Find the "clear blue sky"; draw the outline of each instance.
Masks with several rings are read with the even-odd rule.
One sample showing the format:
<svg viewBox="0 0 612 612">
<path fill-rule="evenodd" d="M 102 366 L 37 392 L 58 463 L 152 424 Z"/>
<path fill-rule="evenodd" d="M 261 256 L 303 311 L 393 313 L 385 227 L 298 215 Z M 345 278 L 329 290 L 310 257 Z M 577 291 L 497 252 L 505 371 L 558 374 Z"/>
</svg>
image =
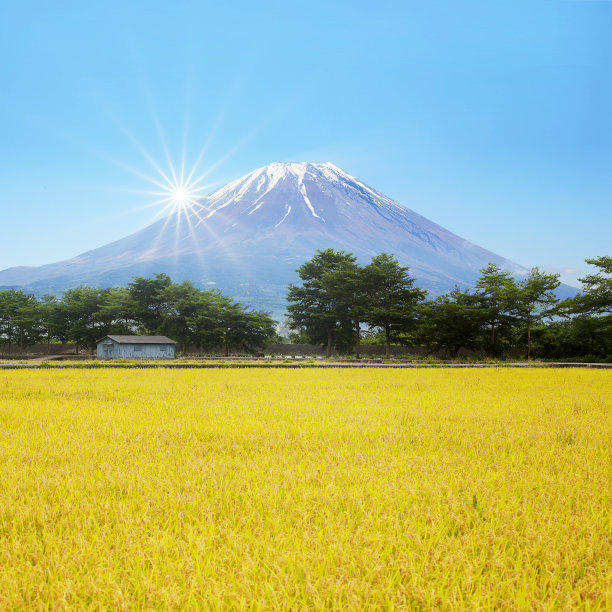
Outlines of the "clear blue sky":
<svg viewBox="0 0 612 612">
<path fill-rule="evenodd" d="M 464 237 L 521 264 L 560 272 L 570 284 L 588 269 L 583 258 L 612 253 L 612 2 L 551 0 L 403 1 L 218 2 L 192 1 L 24 2 L 3 3 L 0 25 L 0 269 L 16 265 L 38 265 L 67 258 L 126 235 L 148 224 L 155 210 L 142 208 L 151 198 L 138 192 L 151 187 L 141 175 L 156 176 L 151 160 L 167 169 L 166 152 L 178 166 L 184 149 L 188 165 L 206 148 L 199 166 L 212 185 L 219 185 L 272 161 L 331 161 L 380 191 Z"/>
</svg>

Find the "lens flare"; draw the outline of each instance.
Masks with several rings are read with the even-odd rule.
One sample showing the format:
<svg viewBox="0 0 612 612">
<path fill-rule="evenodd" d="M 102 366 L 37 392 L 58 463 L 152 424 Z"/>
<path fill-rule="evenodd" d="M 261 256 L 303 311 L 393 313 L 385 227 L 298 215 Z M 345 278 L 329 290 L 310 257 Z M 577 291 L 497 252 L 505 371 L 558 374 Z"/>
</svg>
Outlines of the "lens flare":
<svg viewBox="0 0 612 612">
<path fill-rule="evenodd" d="M 178 185 L 175 189 L 173 193 L 173 201 L 179 206 L 184 206 L 188 202 L 189 198 L 189 192 L 187 188 L 182 185 Z"/>
<path fill-rule="evenodd" d="M 166 187 L 163 191 L 154 192 L 154 195 L 164 196 L 163 201 L 171 211 L 195 211 L 202 206 L 197 203 L 204 195 L 204 188 L 198 189 L 196 185 L 180 181 L 176 182 L 172 181 Z"/>
<path fill-rule="evenodd" d="M 199 212 L 204 208 L 202 200 L 210 188 L 210 185 L 200 185 L 200 180 L 190 181 L 185 179 L 182 173 L 178 178 L 173 171 L 170 178 L 166 173 L 161 174 L 160 179 L 146 178 L 160 189 L 156 191 L 143 191 L 142 193 L 160 198 L 148 204 L 159 208 L 155 217 L 169 215 L 175 213 L 193 216 L 200 220 Z"/>
</svg>

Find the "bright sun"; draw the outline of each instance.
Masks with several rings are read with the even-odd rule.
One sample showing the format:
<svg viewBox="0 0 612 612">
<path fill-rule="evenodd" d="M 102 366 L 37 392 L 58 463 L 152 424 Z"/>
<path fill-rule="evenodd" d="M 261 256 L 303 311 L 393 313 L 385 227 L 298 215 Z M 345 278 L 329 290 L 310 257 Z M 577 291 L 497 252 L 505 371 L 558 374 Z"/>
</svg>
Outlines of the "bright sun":
<svg viewBox="0 0 612 612">
<path fill-rule="evenodd" d="M 174 202 L 179 206 L 183 207 L 183 206 L 187 205 L 190 199 L 190 193 L 186 187 L 182 185 L 177 185 L 172 194 L 172 198 Z"/>
<path fill-rule="evenodd" d="M 158 211 L 158 215 L 175 212 L 188 215 L 195 215 L 199 220 L 199 212 L 202 208 L 201 200 L 204 196 L 208 186 L 203 185 L 199 186 L 200 180 L 191 180 L 191 175 L 185 178 L 179 176 L 173 171 L 171 176 L 160 172 L 162 176 L 162 180 L 148 179 L 161 189 L 158 191 L 150 191 L 145 193 L 161 197 L 152 204 L 162 206 L 161 210 Z"/>
</svg>

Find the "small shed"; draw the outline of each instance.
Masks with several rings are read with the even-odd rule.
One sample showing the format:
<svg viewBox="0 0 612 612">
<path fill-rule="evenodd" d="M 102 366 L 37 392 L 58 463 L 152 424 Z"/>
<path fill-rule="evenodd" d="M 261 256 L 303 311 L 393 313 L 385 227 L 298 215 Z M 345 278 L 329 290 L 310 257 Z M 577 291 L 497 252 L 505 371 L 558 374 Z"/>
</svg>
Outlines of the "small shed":
<svg viewBox="0 0 612 612">
<path fill-rule="evenodd" d="M 124 357 L 134 359 L 173 359 L 175 356 L 175 347 L 176 343 L 172 340 L 164 336 L 115 335 L 108 335 L 97 342 L 97 357 L 108 359 Z"/>
</svg>

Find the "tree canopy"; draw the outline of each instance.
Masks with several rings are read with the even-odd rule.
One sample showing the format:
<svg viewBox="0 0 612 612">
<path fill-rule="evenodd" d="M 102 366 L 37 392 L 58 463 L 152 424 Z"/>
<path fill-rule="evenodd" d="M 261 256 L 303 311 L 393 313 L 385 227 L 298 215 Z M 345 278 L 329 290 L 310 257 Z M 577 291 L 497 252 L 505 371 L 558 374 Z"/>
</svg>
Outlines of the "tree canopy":
<svg viewBox="0 0 612 612">
<path fill-rule="evenodd" d="M 597 272 L 588 275 L 583 278 L 579 279 L 583 286 L 583 293 L 575 298 L 572 305 L 575 312 L 593 315 L 608 315 L 612 314 L 612 256 L 601 256 L 596 258 L 586 259 L 586 263 L 590 264 L 598 268 Z"/>
<path fill-rule="evenodd" d="M 425 298 L 426 292 L 414 286 L 415 280 L 409 274 L 409 268 L 401 267 L 393 256 L 383 253 L 373 257 L 370 263 L 364 267 L 360 266 L 352 254 L 329 249 L 315 253 L 314 257 L 296 270 L 303 282 L 301 287 L 290 285 L 288 297 L 288 311 L 291 329 L 302 330 L 303 335 L 312 342 L 326 344 L 328 357 L 338 342 L 354 346 L 356 356 L 359 357 L 361 325 L 366 323 L 371 328 L 381 328 L 385 335 L 386 351 L 389 356 L 391 339 L 410 330 L 415 324 L 415 306 Z"/>
<path fill-rule="evenodd" d="M 401 334 L 408 334 L 416 325 L 416 306 L 425 299 L 427 292 L 415 286 L 416 279 L 409 275 L 409 268 L 400 266 L 394 256 L 382 253 L 372 258 L 369 264 L 364 268 L 362 273 L 367 296 L 367 303 L 365 308 L 364 321 L 374 328 L 380 328 L 384 334 L 387 359 L 390 355 L 390 344 L 392 340 L 398 340 Z"/>
<path fill-rule="evenodd" d="M 357 257 L 343 251 L 335 251 L 330 248 L 316 253 L 311 259 L 300 266 L 297 271 L 303 286 L 289 285 L 287 298 L 289 305 L 287 309 L 290 329 L 302 329 L 310 342 L 325 344 L 327 348 L 327 356 L 330 356 L 336 341 L 341 334 L 346 333 L 350 320 L 345 299 L 342 293 L 334 287 L 333 279 L 342 274 L 348 279 Z"/>
</svg>

